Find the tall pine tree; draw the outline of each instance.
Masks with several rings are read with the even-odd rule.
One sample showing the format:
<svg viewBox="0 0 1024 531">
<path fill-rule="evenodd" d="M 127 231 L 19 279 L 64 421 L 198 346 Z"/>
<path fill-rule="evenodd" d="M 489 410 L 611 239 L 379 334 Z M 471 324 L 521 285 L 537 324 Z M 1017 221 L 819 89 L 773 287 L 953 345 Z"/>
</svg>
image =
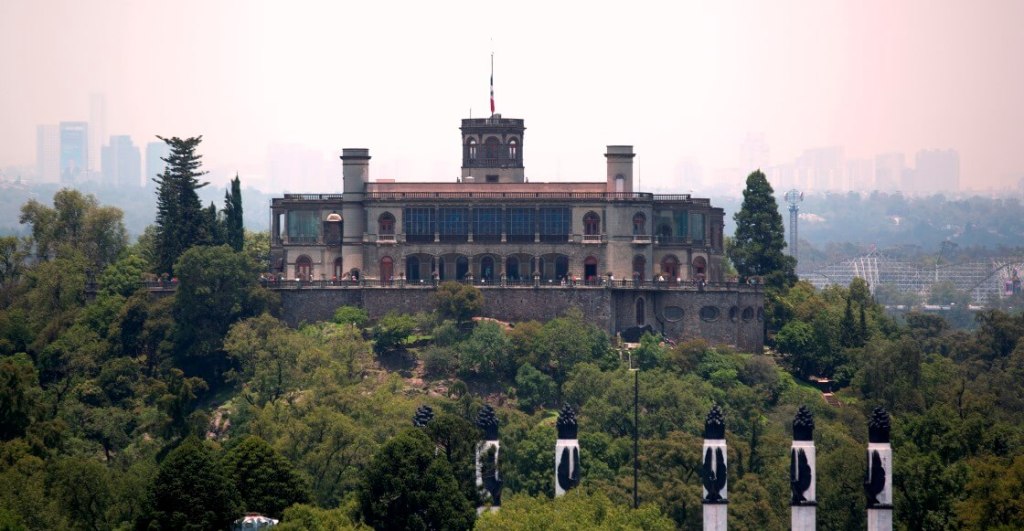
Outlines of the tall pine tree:
<svg viewBox="0 0 1024 531">
<path fill-rule="evenodd" d="M 229 245 L 237 252 L 242 251 L 244 244 L 244 234 L 242 200 L 240 188 L 240 180 L 237 174 L 231 182 L 230 192 L 225 192 L 225 201 L 223 211 L 225 215 L 224 224 L 224 232 L 225 242 Z"/>
<path fill-rule="evenodd" d="M 176 259 L 189 248 L 203 242 L 208 236 L 207 217 L 204 212 L 196 190 L 208 184 L 197 179 L 208 172 L 200 170 L 202 156 L 196 153 L 196 148 L 202 140 L 202 136 L 183 139 L 177 137 L 165 138 L 157 136 L 170 147 L 170 154 L 161 160 L 167 163 L 164 172 L 153 180 L 157 184 L 156 248 L 158 272 L 172 274 Z"/>
<path fill-rule="evenodd" d="M 743 194 L 744 199 L 740 210 L 734 216 L 736 227 L 735 236 L 727 254 L 743 279 L 758 276 L 763 277 L 765 284 L 770 287 L 785 290 L 796 282 L 795 267 L 796 259 L 782 253 L 786 245 L 782 217 L 779 213 L 771 186 L 762 172 L 758 170 L 748 176 Z"/>
</svg>

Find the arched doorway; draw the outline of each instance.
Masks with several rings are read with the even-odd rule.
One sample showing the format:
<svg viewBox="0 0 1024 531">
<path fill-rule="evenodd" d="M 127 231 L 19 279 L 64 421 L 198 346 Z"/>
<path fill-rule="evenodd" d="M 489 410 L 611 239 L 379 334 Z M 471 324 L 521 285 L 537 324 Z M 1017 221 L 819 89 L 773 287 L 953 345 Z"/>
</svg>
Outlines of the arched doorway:
<svg viewBox="0 0 1024 531">
<path fill-rule="evenodd" d="M 390 283 L 393 278 L 393 274 L 394 264 L 393 260 L 390 256 L 386 256 L 380 259 L 380 280 L 384 283 Z"/>
<path fill-rule="evenodd" d="M 588 283 L 597 282 L 599 274 L 598 269 L 598 261 L 594 256 L 589 256 L 584 261 L 584 281 Z"/>
<path fill-rule="evenodd" d="M 633 217 L 633 236 L 642 236 L 646 234 L 646 216 L 641 212 L 636 212 Z"/>
<path fill-rule="evenodd" d="M 465 279 L 469 271 L 469 261 L 467 257 L 461 255 L 456 258 L 455 265 L 455 279 L 460 281 Z"/>
<path fill-rule="evenodd" d="M 520 272 L 520 262 L 518 258 L 514 256 L 509 256 L 506 261 L 506 278 L 510 281 L 518 281 L 521 275 Z"/>
<path fill-rule="evenodd" d="M 340 280 L 344 275 L 343 260 L 340 256 L 334 260 L 333 275 L 332 279 L 336 280 Z"/>
<path fill-rule="evenodd" d="M 421 278 L 421 270 L 420 272 L 421 264 L 419 258 L 415 256 L 410 256 L 406 258 L 406 279 L 411 282 L 418 282 Z"/>
<path fill-rule="evenodd" d="M 378 220 L 378 236 L 380 240 L 389 241 L 393 241 L 395 236 L 395 217 L 390 212 L 386 212 L 381 214 Z"/>
<path fill-rule="evenodd" d="M 312 261 L 310 257 L 303 255 L 296 259 L 295 266 L 295 275 L 298 280 L 305 281 L 310 281 L 312 277 Z"/>
<path fill-rule="evenodd" d="M 706 278 L 706 274 L 707 264 L 706 259 L 702 256 L 698 256 L 693 259 L 692 265 L 694 274 L 694 280 L 703 280 Z"/>
<path fill-rule="evenodd" d="M 634 280 L 643 281 L 645 280 L 646 262 L 646 258 L 641 255 L 636 255 L 633 260 L 633 276 Z"/>
<path fill-rule="evenodd" d="M 480 279 L 489 283 L 494 282 L 495 272 L 495 262 L 493 257 L 489 256 L 482 257 L 480 264 Z"/>
<path fill-rule="evenodd" d="M 668 282 L 675 283 L 680 277 L 680 263 L 677 257 L 673 255 L 668 255 L 663 257 L 661 263 L 661 271 Z"/>
</svg>

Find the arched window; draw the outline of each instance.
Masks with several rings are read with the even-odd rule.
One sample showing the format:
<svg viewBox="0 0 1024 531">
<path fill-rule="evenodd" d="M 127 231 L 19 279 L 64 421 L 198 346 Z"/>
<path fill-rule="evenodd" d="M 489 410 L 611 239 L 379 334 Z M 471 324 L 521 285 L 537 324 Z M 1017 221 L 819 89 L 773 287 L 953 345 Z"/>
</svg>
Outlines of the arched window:
<svg viewBox="0 0 1024 531">
<path fill-rule="evenodd" d="M 514 281 L 519 280 L 521 275 L 520 270 L 520 263 L 517 257 L 512 256 L 507 258 L 506 263 L 506 275 L 509 280 Z"/>
<path fill-rule="evenodd" d="M 298 280 L 306 281 L 310 281 L 312 277 L 312 261 L 310 257 L 304 255 L 297 258 L 295 264 L 295 275 Z"/>
<path fill-rule="evenodd" d="M 393 259 L 389 256 L 384 256 L 380 261 L 380 277 L 381 281 L 385 283 L 390 282 L 393 278 L 393 274 L 394 264 Z"/>
<path fill-rule="evenodd" d="M 386 212 L 381 214 L 378 220 L 378 235 L 383 239 L 393 239 L 395 234 L 395 218 L 390 212 Z"/>
<path fill-rule="evenodd" d="M 615 176 L 615 193 L 625 193 L 625 181 L 624 176 L 620 175 Z"/>
<path fill-rule="evenodd" d="M 600 217 L 594 212 L 588 212 L 583 218 L 584 230 L 584 234 L 589 236 L 600 235 Z"/>
<path fill-rule="evenodd" d="M 469 272 L 469 259 L 465 256 L 459 255 L 456 259 L 455 265 L 456 269 L 456 280 L 460 281 L 464 280 Z"/>
<path fill-rule="evenodd" d="M 475 160 L 476 156 L 477 141 L 473 138 L 469 138 L 467 142 L 467 156 L 469 160 Z"/>
<path fill-rule="evenodd" d="M 635 307 L 636 319 L 636 326 L 645 326 L 645 302 L 643 298 L 637 298 Z"/>
<path fill-rule="evenodd" d="M 518 157 L 518 144 L 516 139 L 511 139 L 508 144 L 509 159 L 515 161 Z"/>
<path fill-rule="evenodd" d="M 633 260 L 633 276 L 634 280 L 645 281 L 646 259 L 644 256 L 640 255 L 636 255 Z"/>
<path fill-rule="evenodd" d="M 500 141 L 495 137 L 489 137 L 485 142 L 485 158 L 490 159 L 498 159 L 499 153 Z"/>
<path fill-rule="evenodd" d="M 633 235 L 644 235 L 646 232 L 646 216 L 641 212 L 637 212 L 633 217 Z"/>
</svg>

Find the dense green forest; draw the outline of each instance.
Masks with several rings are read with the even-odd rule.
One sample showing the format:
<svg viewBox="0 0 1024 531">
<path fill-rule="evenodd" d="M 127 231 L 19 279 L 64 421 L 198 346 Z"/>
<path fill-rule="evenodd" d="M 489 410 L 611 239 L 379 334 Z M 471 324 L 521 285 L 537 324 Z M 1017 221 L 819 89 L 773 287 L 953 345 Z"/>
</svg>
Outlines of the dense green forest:
<svg viewBox="0 0 1024 531">
<path fill-rule="evenodd" d="M 670 345 L 648 335 L 630 351 L 574 311 L 548 322 L 500 323 L 478 318 L 481 293 L 469 286 L 449 285 L 439 291 L 437 311 L 415 315 L 391 314 L 372 322 L 359 308 L 339 307 L 334 320 L 290 328 L 277 318 L 278 298 L 256 283 L 267 238 L 247 232 L 241 251 L 217 243 L 214 226 L 172 261 L 179 289 L 161 298 L 139 289 L 138 280 L 161 270 L 161 232 L 156 230 L 130 245 L 121 212 L 75 191 L 60 191 L 51 205 L 35 201 L 21 208 L 28 238 L 0 238 L 0 494 L 0 529 L 220 529 L 250 510 L 283 519 L 280 529 L 338 529 L 363 527 L 521 529 L 699 529 L 701 524 L 701 435 L 705 414 L 717 403 L 725 412 L 729 450 L 729 524 L 731 529 L 788 529 L 790 426 L 798 407 L 805 404 L 816 417 L 818 524 L 822 530 L 865 528 L 864 467 L 867 412 L 881 404 L 893 415 L 895 518 L 899 529 L 1015 529 L 1024 525 L 1024 316 L 992 310 L 979 314 L 974 331 L 952 330 L 939 316 L 911 314 L 899 323 L 884 314 L 862 282 L 818 292 L 805 283 L 785 284 L 770 295 L 769 352 L 751 355 L 697 340 Z M 501 425 L 502 511 L 477 517 L 473 454 L 480 432 L 474 422 L 483 404 L 493 405 Z M 578 409 L 582 472 L 580 487 L 553 501 L 555 415 L 564 403 Z M 632 509 L 633 363 L 639 369 L 639 510 Z M 831 377 L 839 389 L 831 403 L 806 379 L 812 376 Z M 426 404 L 436 415 L 424 428 L 412 428 L 413 413 Z M 383 490 L 393 498 L 390 506 L 374 494 Z"/>
</svg>

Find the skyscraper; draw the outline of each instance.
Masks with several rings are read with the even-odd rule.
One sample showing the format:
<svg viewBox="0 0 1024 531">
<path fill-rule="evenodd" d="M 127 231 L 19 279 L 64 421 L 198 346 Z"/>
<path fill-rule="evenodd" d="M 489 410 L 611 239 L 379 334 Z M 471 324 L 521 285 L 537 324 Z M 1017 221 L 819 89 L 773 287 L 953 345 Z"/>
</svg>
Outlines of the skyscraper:
<svg viewBox="0 0 1024 531">
<path fill-rule="evenodd" d="M 110 136 L 110 143 L 102 148 L 102 164 L 103 184 L 107 186 L 128 187 L 140 187 L 141 158 L 139 149 L 132 142 L 130 136 L 124 135 Z"/>
<path fill-rule="evenodd" d="M 88 124 L 84 122 L 60 122 L 60 182 L 67 184 L 73 184 L 84 179 L 89 167 L 88 147 L 89 143 L 88 132 Z"/>
<path fill-rule="evenodd" d="M 903 174 L 906 168 L 905 161 L 903 153 L 885 153 L 876 156 L 875 163 L 875 189 L 890 192 L 899 190 L 902 183 Z"/>
<path fill-rule="evenodd" d="M 37 126 L 37 152 L 36 169 L 38 182 L 47 183 L 56 183 L 60 181 L 61 171 L 61 159 L 60 128 L 55 124 Z"/>
</svg>

